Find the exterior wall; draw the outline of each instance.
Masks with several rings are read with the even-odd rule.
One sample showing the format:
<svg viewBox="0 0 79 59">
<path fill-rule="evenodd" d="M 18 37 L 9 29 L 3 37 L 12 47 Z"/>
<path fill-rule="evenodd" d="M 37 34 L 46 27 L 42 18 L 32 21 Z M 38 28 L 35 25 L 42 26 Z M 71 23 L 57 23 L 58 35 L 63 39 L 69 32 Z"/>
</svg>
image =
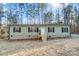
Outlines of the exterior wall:
<svg viewBox="0 0 79 59">
<path fill-rule="evenodd" d="M 41 31 L 42 27 L 44 29 L 45 27 L 45 33 L 43 33 L 47 35 L 47 37 L 51 36 L 52 37 L 57 37 L 70 36 L 70 30 L 69 26 L 41 26 L 43 27 L 39 26 L 10 26 L 10 39 L 23 39 L 27 38 L 35 37 L 40 33 L 34 32 L 28 32 L 28 27 L 38 27 Z M 13 32 L 13 27 L 21 27 L 21 32 L 20 33 L 18 32 Z M 48 27 L 54 27 L 55 28 L 55 32 L 48 32 Z M 63 27 L 68 27 L 68 32 L 62 32 L 61 29 Z M 12 34 L 12 38 L 11 36 Z M 30 34 L 30 37 L 29 36 Z"/>
<path fill-rule="evenodd" d="M 51 26 L 55 28 L 55 32 L 48 32 L 47 34 L 49 38 L 49 36 L 54 37 L 59 37 L 70 36 L 70 30 L 69 26 Z M 68 32 L 62 32 L 62 27 L 65 27 L 63 28 L 68 27 Z M 46 26 L 47 32 L 48 30 Z M 50 27 L 49 25 L 48 27 Z"/>
<path fill-rule="evenodd" d="M 36 32 L 28 32 L 28 26 L 11 26 L 10 29 L 10 39 L 20 39 L 18 38 L 22 39 L 29 38 L 36 36 L 37 36 L 38 33 Z M 13 27 L 21 27 L 21 32 L 13 32 Z M 31 35 L 30 37 L 28 36 Z M 32 27 L 31 25 L 30 27 Z M 11 36 L 12 34 L 12 38 Z M 35 25 L 35 27 L 36 27 L 36 26 Z"/>
</svg>

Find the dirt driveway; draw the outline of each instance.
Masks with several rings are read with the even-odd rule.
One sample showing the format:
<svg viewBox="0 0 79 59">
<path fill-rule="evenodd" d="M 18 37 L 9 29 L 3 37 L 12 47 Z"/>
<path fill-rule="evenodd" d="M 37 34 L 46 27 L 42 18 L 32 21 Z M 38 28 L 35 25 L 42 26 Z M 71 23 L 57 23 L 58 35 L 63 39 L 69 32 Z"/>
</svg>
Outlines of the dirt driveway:
<svg viewBox="0 0 79 59">
<path fill-rule="evenodd" d="M 62 39 L 52 39 L 45 42 L 32 40 L 22 40 L 16 41 L 2 40 L 4 39 L 0 40 L 0 55 L 5 55 L 9 56 L 12 55 L 16 56 L 18 55 L 21 56 L 19 55 L 23 56 L 25 55 L 25 56 L 29 55 L 27 56 L 69 56 L 74 55 L 72 56 L 76 55 L 77 56 L 78 55 L 79 57 L 79 37 L 78 36 L 76 37 L 72 36 L 74 37 Z"/>
</svg>

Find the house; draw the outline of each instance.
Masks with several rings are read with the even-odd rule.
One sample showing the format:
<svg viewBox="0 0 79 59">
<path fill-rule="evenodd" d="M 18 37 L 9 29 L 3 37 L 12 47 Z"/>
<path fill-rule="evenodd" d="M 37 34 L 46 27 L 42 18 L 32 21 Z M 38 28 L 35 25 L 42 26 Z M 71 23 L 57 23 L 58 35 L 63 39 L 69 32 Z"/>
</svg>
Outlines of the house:
<svg viewBox="0 0 79 59">
<path fill-rule="evenodd" d="M 48 39 L 55 37 L 67 37 L 71 35 L 70 32 L 70 26 L 68 25 L 63 25 L 49 24 L 37 24 L 29 25 L 31 24 L 25 25 L 21 25 L 17 24 L 19 25 L 9 25 L 9 39 L 11 40 L 15 39 L 13 40 L 20 39 L 27 39 L 36 38 L 40 38 L 44 41 L 46 41 Z"/>
</svg>

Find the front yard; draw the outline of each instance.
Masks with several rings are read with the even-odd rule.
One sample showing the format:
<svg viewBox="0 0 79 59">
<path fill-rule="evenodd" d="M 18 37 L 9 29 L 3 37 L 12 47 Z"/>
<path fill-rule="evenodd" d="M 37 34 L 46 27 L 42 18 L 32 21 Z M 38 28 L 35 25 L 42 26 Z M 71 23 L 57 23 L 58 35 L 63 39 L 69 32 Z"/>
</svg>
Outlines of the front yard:
<svg viewBox="0 0 79 59">
<path fill-rule="evenodd" d="M 72 37 L 71 38 L 59 39 L 52 39 L 45 42 L 40 41 L 36 40 L 38 41 L 34 40 L 25 40 L 13 41 L 2 39 L 0 39 L 0 53 L 1 57 L 3 55 L 14 56 L 12 55 L 17 56 L 21 56 L 19 55 L 23 56 L 25 55 L 25 56 L 29 55 L 27 56 L 42 56 L 40 55 L 45 56 L 63 56 L 78 55 L 79 57 L 79 36 L 78 35 L 76 36 L 77 35 L 72 35 Z"/>
</svg>

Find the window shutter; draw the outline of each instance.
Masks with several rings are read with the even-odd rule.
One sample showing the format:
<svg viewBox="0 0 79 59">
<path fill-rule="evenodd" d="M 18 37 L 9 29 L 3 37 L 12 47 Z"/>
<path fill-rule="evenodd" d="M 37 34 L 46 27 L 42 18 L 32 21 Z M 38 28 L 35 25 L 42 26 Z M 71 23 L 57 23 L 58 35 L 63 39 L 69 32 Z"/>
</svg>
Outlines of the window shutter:
<svg viewBox="0 0 79 59">
<path fill-rule="evenodd" d="M 63 29 L 62 27 L 62 31 L 63 33 Z"/>
<path fill-rule="evenodd" d="M 13 32 L 15 32 L 15 26 L 13 29 Z"/>
<path fill-rule="evenodd" d="M 53 31 L 54 33 L 55 29 L 53 26 Z"/>
<path fill-rule="evenodd" d="M 48 26 L 48 32 L 50 32 L 50 28 Z"/>
<path fill-rule="evenodd" d="M 28 27 L 28 32 L 30 32 L 30 27 Z"/>
<path fill-rule="evenodd" d="M 38 26 L 37 28 L 37 33 L 38 31 Z"/>
<path fill-rule="evenodd" d="M 21 27 L 19 27 L 19 32 L 21 32 Z"/>
<path fill-rule="evenodd" d="M 68 32 L 68 28 L 66 28 L 66 32 Z"/>
</svg>

